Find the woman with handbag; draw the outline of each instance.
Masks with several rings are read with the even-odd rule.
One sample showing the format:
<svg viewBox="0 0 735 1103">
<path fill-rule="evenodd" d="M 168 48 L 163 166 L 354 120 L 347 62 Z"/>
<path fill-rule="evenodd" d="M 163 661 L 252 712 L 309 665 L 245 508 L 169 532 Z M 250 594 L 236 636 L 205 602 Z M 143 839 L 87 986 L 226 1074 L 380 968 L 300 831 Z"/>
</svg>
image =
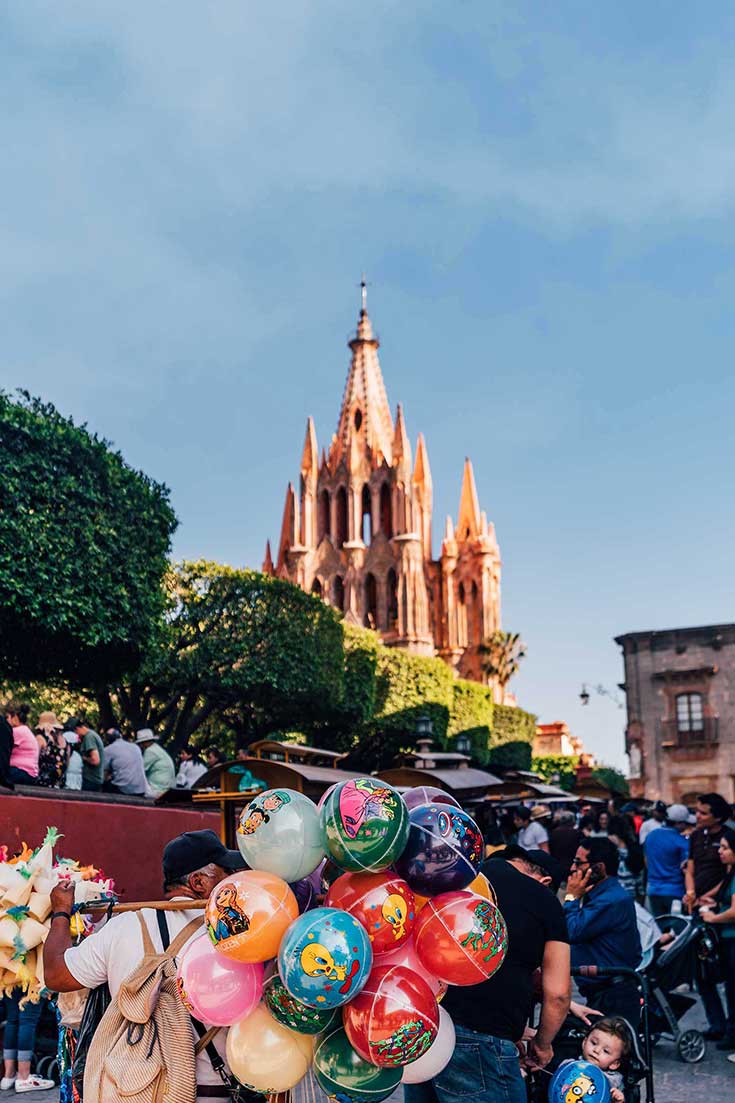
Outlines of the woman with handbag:
<svg viewBox="0 0 735 1103">
<path fill-rule="evenodd" d="M 723 826 L 719 847 L 719 855 L 724 867 L 724 880 L 712 903 L 703 904 L 700 908 L 700 916 L 706 923 L 714 925 L 720 937 L 720 955 L 724 977 L 727 1008 L 727 1019 L 725 1035 L 717 1044 L 717 1049 L 726 1050 L 735 1048 L 735 830 Z"/>
</svg>

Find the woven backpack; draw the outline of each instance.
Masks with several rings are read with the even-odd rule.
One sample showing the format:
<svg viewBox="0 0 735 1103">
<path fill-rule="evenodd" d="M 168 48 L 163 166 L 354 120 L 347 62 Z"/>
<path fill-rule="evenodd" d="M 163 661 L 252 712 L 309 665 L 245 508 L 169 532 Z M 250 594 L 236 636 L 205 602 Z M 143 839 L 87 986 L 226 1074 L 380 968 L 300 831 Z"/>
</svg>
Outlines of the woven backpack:
<svg viewBox="0 0 735 1103">
<path fill-rule="evenodd" d="M 145 952 L 142 961 L 125 980 L 101 1020 L 90 1045 L 84 1077 L 84 1103 L 171 1103 L 196 1103 L 195 1047 L 191 1018 L 177 991 L 175 956 L 201 926 L 201 920 L 194 920 L 182 930 L 162 954 L 155 950 L 143 914 L 138 912 Z"/>
</svg>

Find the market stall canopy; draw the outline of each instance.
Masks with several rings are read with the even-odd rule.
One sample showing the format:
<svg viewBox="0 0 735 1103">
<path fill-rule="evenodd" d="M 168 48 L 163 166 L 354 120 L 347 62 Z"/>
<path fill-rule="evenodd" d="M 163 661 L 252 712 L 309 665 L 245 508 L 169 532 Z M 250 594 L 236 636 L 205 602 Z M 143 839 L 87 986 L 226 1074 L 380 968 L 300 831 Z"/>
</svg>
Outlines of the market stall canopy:
<svg viewBox="0 0 735 1103">
<path fill-rule="evenodd" d="M 475 803 L 484 799 L 489 789 L 500 784 L 500 780 L 494 775 L 483 770 L 467 766 L 459 768 L 444 768 L 441 762 L 434 768 L 420 768 L 413 766 L 398 766 L 378 771 L 377 776 L 400 790 L 423 785 L 434 786 L 445 790 L 455 796 L 462 805 Z M 440 760 L 442 756 L 434 756 Z"/>
</svg>

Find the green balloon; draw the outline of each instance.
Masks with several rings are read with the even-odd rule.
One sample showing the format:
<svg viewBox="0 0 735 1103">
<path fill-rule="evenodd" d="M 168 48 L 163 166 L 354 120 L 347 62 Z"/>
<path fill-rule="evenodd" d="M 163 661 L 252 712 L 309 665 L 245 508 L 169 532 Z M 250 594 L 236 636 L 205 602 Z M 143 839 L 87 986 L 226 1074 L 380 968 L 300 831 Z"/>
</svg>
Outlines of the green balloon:
<svg viewBox="0 0 735 1103">
<path fill-rule="evenodd" d="M 335 1009 L 320 1011 L 307 1006 L 290 994 L 281 980 L 277 972 L 265 981 L 263 989 L 263 1000 L 270 1013 L 278 1022 L 296 1032 L 311 1035 L 322 1033 L 327 1030 L 338 1015 Z"/>
<path fill-rule="evenodd" d="M 321 828 L 325 850 L 342 869 L 353 872 L 366 871 L 377 872 L 388 868 L 400 856 L 407 842 L 409 830 L 408 810 L 401 796 L 393 787 L 375 777 L 351 779 L 336 786 L 329 795 L 321 810 Z"/>
<path fill-rule="evenodd" d="M 371 1064 L 358 1055 L 352 1047 L 343 1029 L 337 1029 L 326 1035 L 318 1044 L 314 1056 L 313 1072 L 321 1088 L 330 1098 L 338 1103 L 379 1103 L 390 1095 L 401 1081 L 403 1068 L 379 1067 Z"/>
</svg>

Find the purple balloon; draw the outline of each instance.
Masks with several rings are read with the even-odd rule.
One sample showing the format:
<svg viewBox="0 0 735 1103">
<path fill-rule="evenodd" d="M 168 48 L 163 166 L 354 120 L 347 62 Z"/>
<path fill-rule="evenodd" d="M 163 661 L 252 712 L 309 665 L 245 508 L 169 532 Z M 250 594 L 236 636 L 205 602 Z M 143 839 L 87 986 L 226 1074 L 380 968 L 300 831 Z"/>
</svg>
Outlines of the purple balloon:
<svg viewBox="0 0 735 1103">
<path fill-rule="evenodd" d="M 410 789 L 402 794 L 404 802 L 410 810 L 421 805 L 430 803 L 439 804 L 445 804 L 460 808 L 460 804 L 450 793 L 437 787 L 421 785 Z"/>
<path fill-rule="evenodd" d="M 423 804 L 409 812 L 409 836 L 404 851 L 395 863 L 396 872 L 421 896 L 434 896 L 442 893 L 464 889 L 478 874 L 483 855 L 484 845 L 482 833 L 472 818 L 464 811 L 445 804 Z"/>
<path fill-rule="evenodd" d="M 312 880 L 313 874 L 296 882 L 289 885 L 296 898 L 299 909 L 299 913 L 302 914 L 315 906 L 315 892 Z"/>
</svg>

